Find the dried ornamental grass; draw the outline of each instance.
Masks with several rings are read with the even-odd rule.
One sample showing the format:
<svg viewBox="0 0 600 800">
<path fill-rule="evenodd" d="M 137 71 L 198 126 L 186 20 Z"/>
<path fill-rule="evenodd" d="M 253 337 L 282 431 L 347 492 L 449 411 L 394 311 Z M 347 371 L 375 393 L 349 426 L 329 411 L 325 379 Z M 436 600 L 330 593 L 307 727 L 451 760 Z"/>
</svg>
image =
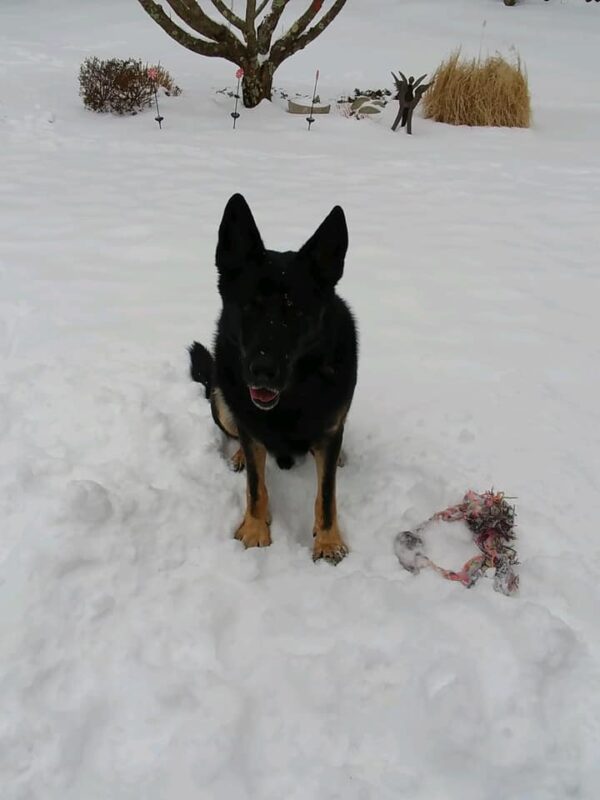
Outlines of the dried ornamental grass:
<svg viewBox="0 0 600 800">
<path fill-rule="evenodd" d="M 530 96 L 526 72 L 519 58 L 512 64 L 499 54 L 483 59 L 461 60 L 459 49 L 439 66 L 433 78 L 433 85 L 423 99 L 423 113 L 425 117 L 453 125 L 513 127 L 529 127 L 531 120 Z"/>
</svg>

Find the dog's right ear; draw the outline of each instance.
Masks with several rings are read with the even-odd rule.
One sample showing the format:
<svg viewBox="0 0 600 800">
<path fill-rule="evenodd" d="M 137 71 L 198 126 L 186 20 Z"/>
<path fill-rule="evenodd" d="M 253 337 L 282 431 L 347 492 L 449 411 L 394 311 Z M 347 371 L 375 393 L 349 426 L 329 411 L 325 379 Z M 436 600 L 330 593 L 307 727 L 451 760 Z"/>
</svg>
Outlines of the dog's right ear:
<svg viewBox="0 0 600 800">
<path fill-rule="evenodd" d="M 241 194 L 234 194 L 229 200 L 225 208 L 219 231 L 216 255 L 216 264 L 219 274 L 224 277 L 235 277 L 246 265 L 259 262 L 264 253 L 264 246 L 259 232 L 247 202 Z"/>
</svg>

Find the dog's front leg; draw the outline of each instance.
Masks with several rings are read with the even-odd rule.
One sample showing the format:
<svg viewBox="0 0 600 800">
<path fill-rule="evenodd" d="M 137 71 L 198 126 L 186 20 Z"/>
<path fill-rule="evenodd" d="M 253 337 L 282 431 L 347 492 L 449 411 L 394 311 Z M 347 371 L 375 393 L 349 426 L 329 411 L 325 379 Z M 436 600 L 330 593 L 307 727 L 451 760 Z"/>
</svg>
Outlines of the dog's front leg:
<svg viewBox="0 0 600 800">
<path fill-rule="evenodd" d="M 349 552 L 339 529 L 337 519 L 336 496 L 336 474 L 343 436 L 343 424 L 339 429 L 329 436 L 313 450 L 317 469 L 318 486 L 315 509 L 313 560 L 325 559 L 334 565 L 340 562 Z"/>
<path fill-rule="evenodd" d="M 264 547 L 271 544 L 269 503 L 265 480 L 266 451 L 265 447 L 240 430 L 240 439 L 246 463 L 247 487 L 246 495 L 247 505 L 244 519 L 234 537 L 241 541 L 247 547 Z"/>
</svg>

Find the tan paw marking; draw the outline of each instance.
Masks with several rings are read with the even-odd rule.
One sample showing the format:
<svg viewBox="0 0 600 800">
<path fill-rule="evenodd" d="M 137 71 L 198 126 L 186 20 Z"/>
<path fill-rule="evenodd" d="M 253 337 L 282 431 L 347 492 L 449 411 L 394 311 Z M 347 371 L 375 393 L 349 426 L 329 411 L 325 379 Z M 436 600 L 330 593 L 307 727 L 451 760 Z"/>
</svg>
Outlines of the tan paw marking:
<svg viewBox="0 0 600 800">
<path fill-rule="evenodd" d="M 349 552 L 348 548 L 339 534 L 335 534 L 330 531 L 316 534 L 313 549 L 313 562 L 322 559 L 333 565 L 338 564 Z"/>
<path fill-rule="evenodd" d="M 256 519 L 252 517 L 247 517 L 238 529 L 234 537 L 243 543 L 246 548 L 257 547 L 268 547 L 271 543 L 271 537 L 268 524 L 264 521 Z"/>
</svg>

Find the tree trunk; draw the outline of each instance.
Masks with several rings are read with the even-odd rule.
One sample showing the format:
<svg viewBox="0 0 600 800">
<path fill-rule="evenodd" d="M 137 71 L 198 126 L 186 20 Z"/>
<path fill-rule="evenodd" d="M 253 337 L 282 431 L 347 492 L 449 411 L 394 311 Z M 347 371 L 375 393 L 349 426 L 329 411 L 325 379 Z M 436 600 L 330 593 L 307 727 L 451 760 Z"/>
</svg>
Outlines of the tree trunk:
<svg viewBox="0 0 600 800">
<path fill-rule="evenodd" d="M 244 65 L 244 76 L 242 82 L 242 93 L 243 105 L 247 108 L 254 108 L 264 99 L 271 100 L 273 77 L 273 70 L 272 66 L 266 62 L 261 65 L 257 63 L 248 63 Z"/>
</svg>

